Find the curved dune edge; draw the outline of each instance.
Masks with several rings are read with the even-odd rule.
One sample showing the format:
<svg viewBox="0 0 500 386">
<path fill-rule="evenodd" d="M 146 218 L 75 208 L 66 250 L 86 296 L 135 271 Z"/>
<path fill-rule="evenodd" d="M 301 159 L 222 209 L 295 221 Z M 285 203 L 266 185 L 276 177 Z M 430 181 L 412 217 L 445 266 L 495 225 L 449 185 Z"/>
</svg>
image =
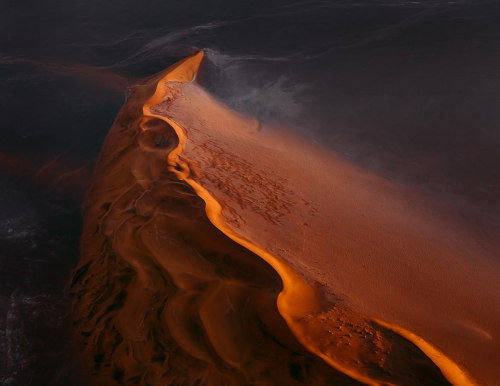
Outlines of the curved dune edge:
<svg viewBox="0 0 500 386">
<path fill-rule="evenodd" d="M 431 344 L 415 334 L 403 328 L 375 318 L 372 319 L 381 325 L 390 329 L 412 342 L 424 352 L 441 370 L 446 378 L 454 385 L 477 385 L 478 383 L 465 371 L 438 349 Z"/>
<path fill-rule="evenodd" d="M 280 278 L 265 261 L 220 232 L 206 217 L 204 202 L 191 187 L 174 173 L 181 166 L 165 163 L 169 154 L 177 147 L 179 139 L 173 128 L 161 120 L 143 116 L 143 104 L 154 94 L 158 79 L 172 70 L 174 66 L 134 89 L 111 127 L 98 160 L 93 181 L 85 201 L 80 260 L 69 287 L 72 300 L 72 316 L 77 348 L 92 385 L 124 384 L 129 385 L 274 385 L 279 384 L 296 385 L 359 384 L 309 352 L 296 340 L 277 310 L 276 299 L 281 288 Z"/>
<path fill-rule="evenodd" d="M 203 58 L 203 51 L 196 54 L 180 62 L 177 67 L 159 81 L 155 93 L 145 104 L 143 110 L 144 115 L 165 121 L 174 129 L 179 139 L 179 144 L 168 156 L 169 165 L 179 178 L 187 182 L 206 203 L 206 213 L 210 221 L 229 238 L 258 255 L 273 267 L 282 279 L 283 289 L 278 296 L 278 309 L 297 339 L 310 351 L 320 357 L 333 367 L 359 381 L 370 385 L 391 384 L 387 379 L 374 379 L 351 367 L 347 367 L 320 348 L 316 340 L 320 337 L 308 337 L 309 332 L 303 328 L 302 319 L 306 317 L 314 318 L 313 314 L 318 315 L 327 307 L 336 308 L 332 305 L 326 305 L 317 291 L 313 288 L 299 275 L 284 262 L 267 251 L 238 234 L 225 224 L 221 206 L 210 192 L 189 176 L 189 168 L 184 164 L 184 171 L 179 171 L 173 165 L 183 164 L 179 156 L 182 152 L 185 139 L 185 132 L 176 122 L 164 116 L 151 111 L 151 107 L 160 104 L 164 99 L 166 82 L 172 81 L 185 82 L 193 81 Z M 474 385 L 478 384 L 465 371 L 431 344 L 415 334 L 400 327 L 378 319 L 372 318 L 373 322 L 394 332 L 416 345 L 437 365 L 449 382 L 456 385 Z"/>
</svg>

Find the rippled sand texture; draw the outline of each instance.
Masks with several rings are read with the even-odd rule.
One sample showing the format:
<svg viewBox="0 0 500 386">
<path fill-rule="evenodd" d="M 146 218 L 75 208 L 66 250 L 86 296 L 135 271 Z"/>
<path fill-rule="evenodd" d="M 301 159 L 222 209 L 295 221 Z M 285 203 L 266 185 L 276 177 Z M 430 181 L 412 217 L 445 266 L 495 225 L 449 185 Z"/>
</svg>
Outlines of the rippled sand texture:
<svg viewBox="0 0 500 386">
<path fill-rule="evenodd" d="M 288 134 L 261 128 L 257 121 L 240 116 L 213 99 L 193 80 L 203 56 L 201 52 L 173 66 L 134 90 L 108 135 L 97 166 L 96 175 L 86 200 L 81 261 L 73 277 L 74 320 L 77 337 L 94 383 L 155 384 L 373 384 L 472 384 L 472 376 L 488 380 L 497 375 L 499 304 L 492 294 L 499 293 L 498 268 L 482 257 L 492 253 L 477 243 L 468 243 L 460 228 L 450 228 L 446 218 L 429 209 L 414 209 L 424 200 L 414 193 L 359 170 Z"/>
</svg>

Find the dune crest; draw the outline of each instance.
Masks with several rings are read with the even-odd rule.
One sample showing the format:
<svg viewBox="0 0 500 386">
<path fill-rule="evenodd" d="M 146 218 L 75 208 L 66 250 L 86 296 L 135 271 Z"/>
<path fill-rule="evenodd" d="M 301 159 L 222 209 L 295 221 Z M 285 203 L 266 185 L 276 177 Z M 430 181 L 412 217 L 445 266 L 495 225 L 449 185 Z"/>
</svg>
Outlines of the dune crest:
<svg viewBox="0 0 500 386">
<path fill-rule="evenodd" d="M 472 325 L 494 337 L 498 314 L 488 313 L 472 299 L 478 296 L 491 297 L 498 286 L 493 276 L 499 269 L 476 257 L 489 254 L 475 244 L 465 242 L 460 229 L 449 229 L 447 219 L 427 208 L 421 196 L 348 164 L 288 133 L 259 129 L 259 123 L 234 112 L 212 98 L 193 80 L 204 55 L 201 51 L 166 70 L 135 90 L 119 115 L 103 147 L 96 174 L 86 202 L 81 261 L 73 279 L 75 325 L 84 348 L 84 356 L 102 384 L 113 378 L 118 382 L 148 384 L 286 384 L 468 384 L 476 383 L 464 368 L 487 379 L 496 376 L 493 362 L 472 360 L 477 341 L 449 342 L 454 337 L 443 325 L 444 317 L 454 318 L 457 324 Z M 467 278 L 481 279 L 481 285 L 434 281 L 441 272 L 458 279 Z M 498 354 L 498 342 L 494 339 L 483 351 Z M 460 300 L 460 308 L 448 302 L 453 298 Z"/>
</svg>

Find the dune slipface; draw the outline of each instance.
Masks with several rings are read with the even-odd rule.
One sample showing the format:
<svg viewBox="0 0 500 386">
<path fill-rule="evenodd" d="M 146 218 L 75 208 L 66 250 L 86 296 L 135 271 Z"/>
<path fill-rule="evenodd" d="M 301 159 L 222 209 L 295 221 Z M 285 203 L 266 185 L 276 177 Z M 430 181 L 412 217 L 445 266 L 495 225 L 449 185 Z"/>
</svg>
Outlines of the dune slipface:
<svg viewBox="0 0 500 386">
<path fill-rule="evenodd" d="M 72 280 L 74 326 L 82 355 L 94 383 L 155 384 L 392 384 L 413 385 L 490 383 L 500 375 L 495 363 L 500 354 L 498 330 L 500 319 L 498 268 L 491 260 L 496 250 L 469 235 L 473 234 L 416 193 L 361 170 L 287 132 L 268 128 L 262 130 L 259 122 L 233 112 L 214 99 L 193 80 L 204 55 L 199 53 L 170 67 L 133 91 L 106 139 L 85 204 L 81 260 Z"/>
</svg>

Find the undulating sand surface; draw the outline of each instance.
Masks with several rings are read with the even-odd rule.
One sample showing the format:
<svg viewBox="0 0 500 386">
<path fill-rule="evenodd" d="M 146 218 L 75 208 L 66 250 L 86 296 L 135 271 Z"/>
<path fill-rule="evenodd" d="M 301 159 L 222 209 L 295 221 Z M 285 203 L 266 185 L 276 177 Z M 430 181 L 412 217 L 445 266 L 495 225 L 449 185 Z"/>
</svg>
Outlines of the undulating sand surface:
<svg viewBox="0 0 500 386">
<path fill-rule="evenodd" d="M 171 67 L 135 88 L 107 136 L 85 204 L 81 262 L 74 273 L 71 289 L 76 337 L 93 384 L 260 384 L 264 385 L 365 384 L 429 385 L 436 384 L 494 384 L 500 377 L 500 274 L 498 253 L 494 246 L 423 195 L 362 170 L 288 131 L 263 126 L 257 121 L 229 110 L 196 83 L 195 77 L 204 54 L 200 52 Z"/>
</svg>

